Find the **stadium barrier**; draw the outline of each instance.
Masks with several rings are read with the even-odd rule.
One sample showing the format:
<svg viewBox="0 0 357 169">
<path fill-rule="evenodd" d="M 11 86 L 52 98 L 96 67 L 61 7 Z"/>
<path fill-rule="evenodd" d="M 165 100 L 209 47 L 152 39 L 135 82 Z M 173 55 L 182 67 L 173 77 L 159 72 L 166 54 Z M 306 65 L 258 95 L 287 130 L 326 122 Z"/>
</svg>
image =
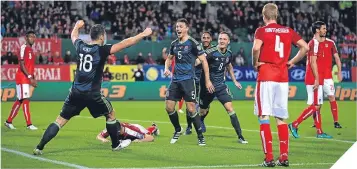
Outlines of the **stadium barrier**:
<svg viewBox="0 0 357 169">
<path fill-rule="evenodd" d="M 134 100 L 159 100 L 163 101 L 165 97 L 169 82 L 159 81 L 155 82 L 138 82 L 134 83 L 128 82 L 107 82 L 103 83 L 102 88 L 103 95 L 113 101 Z M 68 93 L 71 86 L 71 82 L 39 82 L 37 89 L 31 88 L 31 96 L 33 92 L 32 101 L 64 101 Z M 250 100 L 254 99 L 255 82 L 242 82 L 243 89 L 240 90 L 236 88 L 232 82 L 227 82 L 227 84 L 231 90 L 234 100 Z M 336 99 L 340 101 L 351 101 L 356 100 L 357 91 L 355 82 L 345 82 L 343 83 L 336 84 Z M 306 88 L 303 82 L 290 82 L 289 95 L 290 100 L 307 100 Z M 2 82 L 1 95 L 1 101 L 13 101 L 16 97 L 16 88 L 14 82 Z"/>
<path fill-rule="evenodd" d="M 58 38 L 52 38 L 48 39 L 44 38 L 36 38 L 36 40 L 32 47 L 34 52 L 36 56 L 40 54 L 45 55 L 47 56 L 48 52 L 49 51 L 50 51 L 52 56 L 54 56 L 57 51 L 61 56 L 65 56 L 62 50 L 62 39 Z M 16 54 L 18 56 L 20 55 L 20 51 L 21 45 L 25 43 L 25 37 L 11 38 L 6 37 L 1 39 L 1 54 L 2 56 L 6 54 L 9 51 Z"/>
<path fill-rule="evenodd" d="M 39 81 L 64 81 L 68 82 L 71 81 L 70 74 L 70 66 L 68 65 L 36 65 L 35 68 L 35 78 Z M 1 80 L 4 81 L 15 81 L 16 73 L 19 66 L 17 65 L 2 65 L 1 70 Z"/>
</svg>

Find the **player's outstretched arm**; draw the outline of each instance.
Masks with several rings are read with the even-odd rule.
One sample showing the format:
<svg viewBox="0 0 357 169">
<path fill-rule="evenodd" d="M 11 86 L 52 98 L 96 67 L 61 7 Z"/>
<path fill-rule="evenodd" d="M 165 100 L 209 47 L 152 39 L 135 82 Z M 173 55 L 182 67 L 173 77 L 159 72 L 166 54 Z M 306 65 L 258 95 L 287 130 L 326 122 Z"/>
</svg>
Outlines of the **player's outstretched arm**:
<svg viewBox="0 0 357 169">
<path fill-rule="evenodd" d="M 170 65 L 172 64 L 172 60 L 174 56 L 169 54 L 166 60 L 165 61 L 165 65 L 164 74 L 165 76 L 169 76 L 171 73 L 169 69 Z"/>
<path fill-rule="evenodd" d="M 342 80 L 342 73 L 340 57 L 339 57 L 338 53 L 335 53 L 334 56 L 335 60 L 338 70 L 338 79 L 340 83 Z"/>
<path fill-rule="evenodd" d="M 252 63 L 256 71 L 260 65 L 265 63 L 260 63 L 258 62 L 260 53 L 260 50 L 263 43 L 263 41 L 259 39 L 254 39 L 254 41 L 252 49 L 252 58 L 253 56 L 252 61 L 254 63 Z"/>
<path fill-rule="evenodd" d="M 234 73 L 233 67 L 231 63 L 230 62 L 227 68 L 227 69 L 232 80 L 237 88 L 241 89 L 242 87 L 240 83 L 236 80 Z"/>
<path fill-rule="evenodd" d="M 197 58 L 195 61 L 195 66 L 200 65 L 201 64 L 201 60 Z"/>
<path fill-rule="evenodd" d="M 290 69 L 292 67 L 304 57 L 309 49 L 309 47 L 307 43 L 302 39 L 301 38 L 298 42 L 297 40 L 297 45 L 299 48 L 299 50 L 295 57 L 288 62 L 289 68 Z"/>
<path fill-rule="evenodd" d="M 71 36 L 72 43 L 74 44 L 75 42 L 79 37 L 79 29 L 83 27 L 84 25 L 84 21 L 82 20 L 78 20 L 75 25 L 72 31 Z"/>
<path fill-rule="evenodd" d="M 315 79 L 314 86 L 313 90 L 314 88 L 314 90 L 318 88 L 319 84 L 319 77 L 318 73 L 317 60 L 317 56 L 315 55 L 313 56 L 311 56 L 310 59 L 310 65 L 312 69 L 313 74 Z"/>
<path fill-rule="evenodd" d="M 112 54 L 120 51 L 137 43 L 145 37 L 146 37 L 152 34 L 152 29 L 150 28 L 146 28 L 143 32 L 138 34 L 138 35 L 125 39 L 124 40 L 120 42 L 115 44 L 111 47 L 110 54 Z"/>
<path fill-rule="evenodd" d="M 209 72 L 209 68 L 207 60 L 205 54 L 201 54 L 203 55 L 199 55 L 198 58 L 201 61 L 203 70 L 204 70 L 205 77 L 206 87 L 210 93 L 213 93 L 214 91 L 215 90 L 213 85 L 211 81 L 210 80 Z"/>
</svg>

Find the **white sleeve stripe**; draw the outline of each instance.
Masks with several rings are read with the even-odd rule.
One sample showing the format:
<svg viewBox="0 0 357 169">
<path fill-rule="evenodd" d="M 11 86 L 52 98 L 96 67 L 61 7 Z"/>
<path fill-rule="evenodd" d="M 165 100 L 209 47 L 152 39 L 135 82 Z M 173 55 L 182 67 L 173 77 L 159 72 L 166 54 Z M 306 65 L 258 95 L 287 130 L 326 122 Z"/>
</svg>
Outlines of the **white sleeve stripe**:
<svg viewBox="0 0 357 169">
<path fill-rule="evenodd" d="M 319 42 L 315 39 L 314 40 L 314 47 L 313 51 L 314 55 L 318 53 Z"/>
<path fill-rule="evenodd" d="M 22 45 L 21 47 L 20 58 L 23 59 L 24 59 L 25 52 L 26 46 L 27 45 Z"/>
</svg>

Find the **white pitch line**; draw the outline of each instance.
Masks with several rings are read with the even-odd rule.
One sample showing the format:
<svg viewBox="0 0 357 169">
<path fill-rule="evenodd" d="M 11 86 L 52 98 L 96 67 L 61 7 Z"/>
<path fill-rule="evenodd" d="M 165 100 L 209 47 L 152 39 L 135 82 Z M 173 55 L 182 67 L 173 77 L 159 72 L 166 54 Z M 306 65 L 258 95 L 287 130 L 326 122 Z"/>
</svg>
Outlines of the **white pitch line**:
<svg viewBox="0 0 357 169">
<path fill-rule="evenodd" d="M 171 122 L 161 121 L 143 120 L 124 119 L 123 119 L 119 119 L 120 121 L 124 121 L 141 122 L 147 122 L 151 123 L 154 122 L 158 124 L 171 124 Z M 356 141 L 343 140 L 333 139 L 324 139 L 313 137 L 301 137 L 304 138 L 319 140 L 326 140 L 338 142 L 351 143 L 355 143 Z M 213 126 L 205 126 L 208 128 L 226 129 L 230 130 L 232 129 L 231 127 Z M 242 129 L 242 131 L 255 132 L 261 132 L 258 130 Z M 77 117 L 84 118 L 88 118 L 93 119 L 93 117 L 85 116 L 75 116 Z M 277 132 L 272 132 L 273 134 L 277 134 Z"/>
<path fill-rule="evenodd" d="M 262 165 L 260 164 L 239 164 L 235 165 L 221 165 L 203 166 L 181 166 L 163 167 L 152 167 L 134 168 L 95 168 L 98 169 L 181 169 L 198 168 L 232 168 L 249 167 L 258 167 Z M 335 163 L 295 163 L 297 164 L 292 163 L 294 164 L 290 164 L 290 166 L 298 166 L 315 165 L 331 165 Z"/>
<path fill-rule="evenodd" d="M 27 158 L 34 159 L 41 161 L 48 162 L 50 163 L 62 165 L 68 167 L 72 167 L 78 169 L 90 169 L 87 167 L 70 163 L 66 162 L 59 161 L 57 160 L 53 160 L 45 158 L 32 155 L 19 151 L 2 147 L 1 150 L 7 152 L 19 155 Z"/>
</svg>

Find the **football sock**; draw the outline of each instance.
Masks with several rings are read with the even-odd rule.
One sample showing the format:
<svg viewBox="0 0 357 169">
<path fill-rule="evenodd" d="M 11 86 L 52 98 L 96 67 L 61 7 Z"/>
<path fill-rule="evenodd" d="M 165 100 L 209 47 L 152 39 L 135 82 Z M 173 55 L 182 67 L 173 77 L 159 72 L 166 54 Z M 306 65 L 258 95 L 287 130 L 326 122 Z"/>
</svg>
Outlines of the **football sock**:
<svg viewBox="0 0 357 169">
<path fill-rule="evenodd" d="M 186 108 L 186 117 L 187 123 L 187 127 L 192 128 L 192 120 L 191 116 Z"/>
<path fill-rule="evenodd" d="M 336 101 L 331 101 L 333 102 L 330 102 L 331 111 L 333 116 L 334 122 L 338 122 L 338 107 Z"/>
<path fill-rule="evenodd" d="M 46 130 L 40 142 L 37 146 L 37 147 L 39 150 L 43 150 L 44 146 L 53 138 L 56 136 L 60 129 L 60 125 L 56 122 L 52 123 L 51 123 Z"/>
<path fill-rule="evenodd" d="M 196 112 L 195 114 L 191 116 L 193 124 L 197 133 L 198 137 L 203 137 L 201 125 L 200 118 L 199 114 Z"/>
<path fill-rule="evenodd" d="M 270 127 L 270 123 L 269 120 L 260 120 L 260 133 L 263 149 L 263 150 L 265 154 L 265 161 L 269 161 L 274 160 L 273 156 L 272 139 L 272 135 Z"/>
<path fill-rule="evenodd" d="M 236 133 L 239 138 L 241 137 L 242 133 L 239 121 L 237 116 L 235 112 L 233 111 L 227 114 L 230 116 L 230 120 L 232 125 L 235 130 Z"/>
<path fill-rule="evenodd" d="M 32 124 L 31 120 L 30 107 L 29 109 L 30 100 L 26 99 L 24 99 L 23 104 L 23 110 L 25 118 L 27 125 L 28 126 Z"/>
<path fill-rule="evenodd" d="M 112 121 L 108 121 L 106 122 L 106 126 L 107 132 L 108 132 L 111 139 L 112 144 L 112 148 L 116 148 L 119 144 L 119 134 L 121 127 L 121 126 L 118 120 L 114 120 Z"/>
<path fill-rule="evenodd" d="M 315 106 L 313 105 L 310 106 L 304 110 L 302 114 L 298 117 L 299 118 L 295 120 L 292 124 L 294 128 L 297 128 L 300 123 L 301 125 L 302 121 L 303 121 L 312 115 L 316 110 Z"/>
<path fill-rule="evenodd" d="M 9 115 L 7 120 L 5 121 L 8 123 L 12 123 L 13 120 L 16 116 L 17 115 L 22 102 L 18 100 L 16 100 L 13 105 L 11 111 L 10 115 Z"/>
<path fill-rule="evenodd" d="M 168 112 L 170 120 L 174 127 L 176 132 L 180 132 L 181 131 L 181 127 L 179 122 L 179 118 L 177 112 L 175 111 L 171 113 Z"/>
<path fill-rule="evenodd" d="M 288 158 L 289 141 L 289 136 L 288 125 L 286 124 L 280 124 L 282 125 L 278 125 L 278 133 L 280 144 L 279 142 L 280 148 L 280 160 L 287 160 Z"/>
<path fill-rule="evenodd" d="M 204 120 L 208 114 L 209 113 L 209 109 L 208 107 L 206 114 L 201 116 L 201 121 L 205 121 Z"/>
<path fill-rule="evenodd" d="M 322 128 L 321 119 L 321 115 L 319 110 L 315 111 L 317 112 L 313 112 L 316 113 L 316 118 L 314 120 L 317 133 L 318 134 L 322 134 L 323 133 Z"/>
</svg>

